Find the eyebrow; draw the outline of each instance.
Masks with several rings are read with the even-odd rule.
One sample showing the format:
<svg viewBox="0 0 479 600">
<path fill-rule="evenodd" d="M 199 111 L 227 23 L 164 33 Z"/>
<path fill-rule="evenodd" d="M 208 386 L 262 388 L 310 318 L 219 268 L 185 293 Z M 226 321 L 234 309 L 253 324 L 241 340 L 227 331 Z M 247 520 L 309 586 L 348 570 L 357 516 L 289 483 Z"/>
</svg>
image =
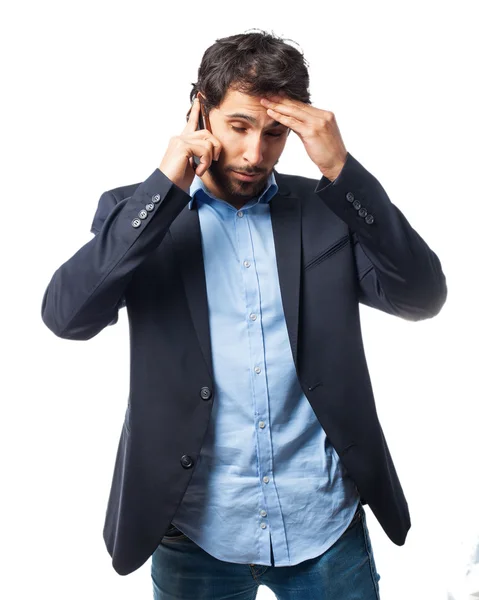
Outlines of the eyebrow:
<svg viewBox="0 0 479 600">
<path fill-rule="evenodd" d="M 247 121 L 254 125 L 257 125 L 257 119 L 253 116 L 242 113 L 236 113 L 224 115 L 227 117 L 233 119 L 242 119 Z M 281 123 L 277 121 L 273 121 L 270 125 L 267 126 L 267 128 L 272 127 L 285 126 Z"/>
</svg>

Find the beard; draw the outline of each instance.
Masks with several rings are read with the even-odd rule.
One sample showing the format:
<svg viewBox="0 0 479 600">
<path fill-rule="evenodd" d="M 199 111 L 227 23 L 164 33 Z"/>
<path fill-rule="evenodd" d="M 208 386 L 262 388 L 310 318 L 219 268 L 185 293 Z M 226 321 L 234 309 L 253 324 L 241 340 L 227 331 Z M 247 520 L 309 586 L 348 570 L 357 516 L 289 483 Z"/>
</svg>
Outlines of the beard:
<svg viewBox="0 0 479 600">
<path fill-rule="evenodd" d="M 213 161 L 207 171 L 216 186 L 223 192 L 225 199 L 232 201 L 244 202 L 254 197 L 260 196 L 266 187 L 268 179 L 272 171 L 262 173 L 258 179 L 250 182 L 241 180 L 236 178 L 232 169 L 228 169 L 220 168 L 217 161 Z M 238 172 L 246 174 L 258 174 L 258 171 L 244 171 L 238 170 Z M 280 161 L 276 161 L 275 166 Z"/>
</svg>

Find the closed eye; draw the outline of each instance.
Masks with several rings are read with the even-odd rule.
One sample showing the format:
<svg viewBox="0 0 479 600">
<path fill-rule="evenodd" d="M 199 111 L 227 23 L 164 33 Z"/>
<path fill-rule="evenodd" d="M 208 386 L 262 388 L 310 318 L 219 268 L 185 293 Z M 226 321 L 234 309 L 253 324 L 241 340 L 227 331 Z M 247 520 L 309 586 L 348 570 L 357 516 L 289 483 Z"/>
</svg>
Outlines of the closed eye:
<svg viewBox="0 0 479 600">
<path fill-rule="evenodd" d="M 246 128 L 240 128 L 233 126 L 231 126 L 233 130 L 234 130 L 238 132 L 246 131 Z M 271 133 L 267 133 L 266 135 L 270 135 L 272 137 L 280 137 L 284 134 L 283 133 L 275 134 Z"/>
</svg>

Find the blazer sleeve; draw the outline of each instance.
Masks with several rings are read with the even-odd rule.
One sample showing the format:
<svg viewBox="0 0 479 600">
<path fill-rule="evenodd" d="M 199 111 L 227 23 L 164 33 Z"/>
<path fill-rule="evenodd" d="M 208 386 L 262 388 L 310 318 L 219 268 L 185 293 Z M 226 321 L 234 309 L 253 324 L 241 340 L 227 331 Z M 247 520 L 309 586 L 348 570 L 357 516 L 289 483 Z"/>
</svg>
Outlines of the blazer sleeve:
<svg viewBox="0 0 479 600">
<path fill-rule="evenodd" d="M 117 202 L 113 192 L 106 192 L 101 196 L 91 229 L 96 235 L 56 270 L 43 296 L 41 312 L 43 321 L 54 334 L 65 339 L 87 340 L 95 336 L 104 328 L 118 319 L 118 311 L 124 302 L 125 291 L 136 269 L 144 260 L 163 240 L 171 224 L 188 203 L 191 198 L 157 168 L 146 180 L 137 187 L 132 196 Z"/>
<path fill-rule="evenodd" d="M 379 181 L 360 164 L 349 152 L 346 161 L 338 177 L 332 182 L 324 176 L 317 185 L 315 192 L 337 216 L 341 218 L 349 227 L 352 237 L 359 288 L 359 301 L 366 305 L 411 321 L 423 320 L 437 315 L 446 301 L 447 293 L 446 280 L 438 257 L 409 223 L 403 214 L 391 201 Z"/>
<path fill-rule="evenodd" d="M 101 230 L 106 219 L 118 202 L 118 200 L 113 190 L 103 193 L 99 200 L 97 208 L 92 223 L 90 231 L 96 236 Z M 126 301 L 125 296 L 122 296 L 116 308 L 112 321 L 107 325 L 115 325 L 118 321 L 118 314 L 121 308 L 126 307 Z"/>
</svg>

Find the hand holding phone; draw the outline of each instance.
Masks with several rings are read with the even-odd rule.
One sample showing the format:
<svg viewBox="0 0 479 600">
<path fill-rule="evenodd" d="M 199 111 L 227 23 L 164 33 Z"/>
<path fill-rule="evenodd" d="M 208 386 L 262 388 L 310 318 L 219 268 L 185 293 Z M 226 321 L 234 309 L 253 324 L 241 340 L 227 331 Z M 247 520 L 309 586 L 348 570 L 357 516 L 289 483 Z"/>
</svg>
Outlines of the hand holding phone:
<svg viewBox="0 0 479 600">
<path fill-rule="evenodd" d="M 172 137 L 159 168 L 170 180 L 187 193 L 193 180 L 195 173 L 201 177 L 211 165 L 212 160 L 218 160 L 222 147 L 220 141 L 211 133 L 209 120 L 204 112 L 202 121 L 200 98 L 196 98 L 190 111 L 186 126 L 181 135 Z M 201 128 L 205 123 L 208 128 Z M 199 159 L 195 165 L 195 157 Z"/>
<path fill-rule="evenodd" d="M 202 102 L 200 93 L 198 93 L 197 97 L 200 104 L 200 113 L 198 117 L 198 124 L 197 131 L 205 129 L 211 133 L 211 128 L 208 117 L 206 114 L 203 102 Z M 195 155 L 194 154 L 193 159 L 194 164 L 190 163 L 190 164 L 195 171 L 196 167 L 200 164 L 200 158 Z"/>
</svg>

